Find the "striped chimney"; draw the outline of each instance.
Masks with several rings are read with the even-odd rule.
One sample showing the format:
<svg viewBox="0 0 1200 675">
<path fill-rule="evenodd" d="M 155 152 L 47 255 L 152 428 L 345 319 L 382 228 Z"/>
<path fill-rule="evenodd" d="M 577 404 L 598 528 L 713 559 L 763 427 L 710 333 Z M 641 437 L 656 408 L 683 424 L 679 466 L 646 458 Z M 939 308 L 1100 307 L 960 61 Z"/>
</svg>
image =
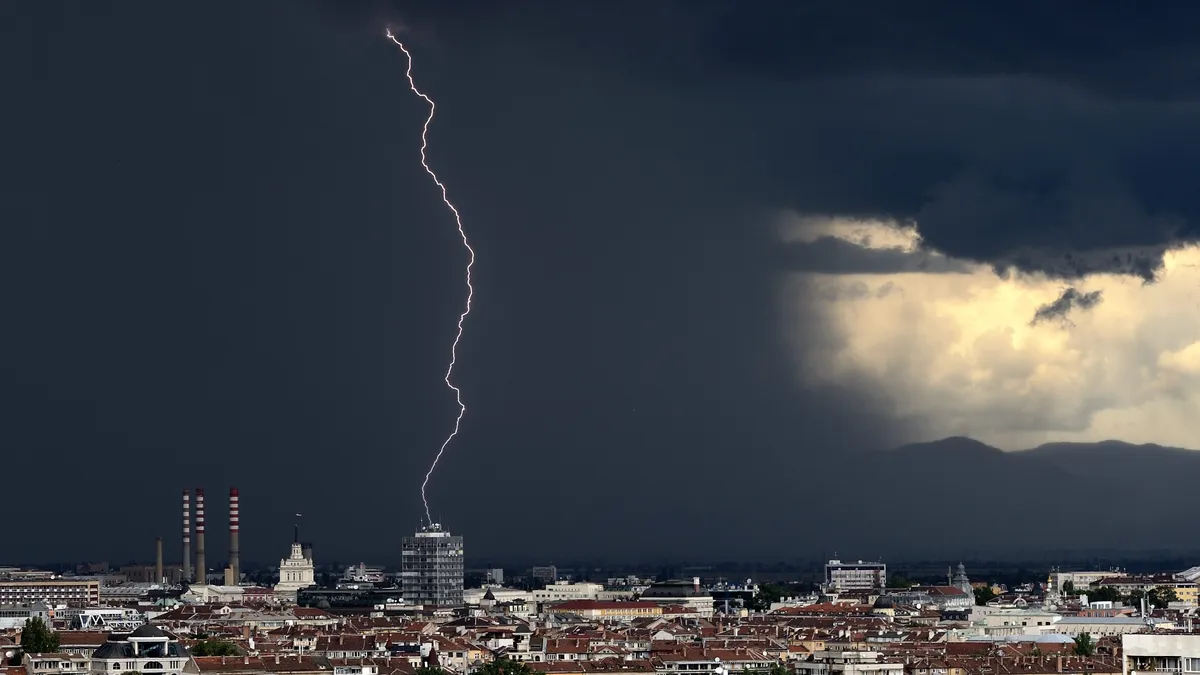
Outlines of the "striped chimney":
<svg viewBox="0 0 1200 675">
<path fill-rule="evenodd" d="M 183 517 L 182 546 L 183 562 L 183 577 L 185 581 L 191 578 L 191 532 L 190 509 L 190 495 L 188 490 L 184 489 L 182 495 Z"/>
<path fill-rule="evenodd" d="M 205 548 L 205 522 L 204 499 L 204 488 L 196 488 L 196 558 L 195 583 L 200 584 L 206 583 L 206 574 L 207 570 Z"/>
<path fill-rule="evenodd" d="M 237 487 L 232 487 L 229 494 L 229 532 L 230 536 L 229 565 L 234 584 L 240 584 L 240 556 L 239 533 L 239 495 Z"/>
</svg>

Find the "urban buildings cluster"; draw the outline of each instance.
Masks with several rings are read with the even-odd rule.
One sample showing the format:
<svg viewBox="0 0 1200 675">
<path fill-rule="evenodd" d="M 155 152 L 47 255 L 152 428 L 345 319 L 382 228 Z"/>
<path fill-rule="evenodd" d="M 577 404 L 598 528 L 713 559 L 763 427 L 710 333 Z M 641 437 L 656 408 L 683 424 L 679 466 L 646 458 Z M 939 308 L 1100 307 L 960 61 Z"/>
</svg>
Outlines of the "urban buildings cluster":
<svg viewBox="0 0 1200 675">
<path fill-rule="evenodd" d="M 0 675 L 127 674 L 219 674 L 429 675 L 429 668 L 466 675 L 499 663 L 515 663 L 533 673 L 678 675 L 748 673 L 779 675 L 1010 675 L 1171 673 L 1200 675 L 1200 634 L 1192 625 L 1198 611 L 1200 568 L 1147 576 L 1116 570 L 1051 570 L 1043 579 L 1010 587 L 970 578 L 964 565 L 947 568 L 944 579 L 919 584 L 891 574 L 883 562 L 830 560 L 817 588 L 700 577 L 646 579 L 628 575 L 598 580 L 571 577 L 550 564 L 514 571 L 492 567 L 474 575 L 483 583 L 465 588 L 464 541 L 436 524 L 403 538 L 397 570 L 360 563 L 317 575 L 312 543 L 301 542 L 297 527 L 289 553 L 278 562 L 273 586 L 244 583 L 237 558 L 237 491 L 230 492 L 230 562 L 216 575 L 206 563 L 203 490 L 196 491 L 194 532 L 188 495 L 184 499 L 183 563 L 164 567 L 160 539 L 153 566 L 81 566 L 74 575 L 0 566 Z M 52 644 L 32 638 L 42 624 L 54 631 Z"/>
</svg>

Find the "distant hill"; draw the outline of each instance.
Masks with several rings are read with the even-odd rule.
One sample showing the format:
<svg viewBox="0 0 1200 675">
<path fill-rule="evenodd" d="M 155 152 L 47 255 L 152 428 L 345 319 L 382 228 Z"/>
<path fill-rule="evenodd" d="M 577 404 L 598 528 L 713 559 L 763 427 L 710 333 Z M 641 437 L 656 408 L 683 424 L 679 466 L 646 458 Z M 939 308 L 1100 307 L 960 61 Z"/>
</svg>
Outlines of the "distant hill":
<svg viewBox="0 0 1200 675">
<path fill-rule="evenodd" d="M 1200 526 L 1193 514 L 1200 513 L 1200 452 L 1152 445 L 1135 445 L 1114 441 L 1095 443 L 1053 443 L 1022 451 L 1006 452 L 966 437 L 952 437 L 933 442 L 908 445 L 886 451 L 828 458 L 815 472 L 824 478 L 797 489 L 796 527 L 808 532 L 813 544 L 860 557 L 886 551 L 920 552 L 950 558 L 978 554 L 1016 556 L 1029 553 L 1054 559 L 1055 552 L 1090 550 L 1200 550 Z"/>
</svg>

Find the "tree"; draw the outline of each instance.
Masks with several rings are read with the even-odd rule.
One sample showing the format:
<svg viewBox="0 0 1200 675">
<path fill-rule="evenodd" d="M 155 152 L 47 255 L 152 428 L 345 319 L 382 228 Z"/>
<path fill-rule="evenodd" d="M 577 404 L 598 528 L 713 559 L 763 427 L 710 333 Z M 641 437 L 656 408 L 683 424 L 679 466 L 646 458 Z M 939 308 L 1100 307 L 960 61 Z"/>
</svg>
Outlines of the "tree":
<svg viewBox="0 0 1200 675">
<path fill-rule="evenodd" d="M 1121 594 L 1114 588 L 1110 586 L 1106 586 L 1094 589 L 1087 590 L 1089 602 L 1105 601 L 1116 602 L 1123 600 Z"/>
<path fill-rule="evenodd" d="M 190 651 L 195 656 L 235 656 L 241 654 L 237 646 L 229 642 L 214 640 L 204 640 L 193 645 Z"/>
<path fill-rule="evenodd" d="M 528 664 L 511 660 L 506 658 L 500 658 L 492 661 L 484 665 L 476 671 L 476 675 L 535 675 L 533 670 Z"/>
<path fill-rule="evenodd" d="M 759 585 L 757 593 L 751 598 L 745 602 L 745 607 L 753 611 L 765 611 L 769 609 L 772 603 L 777 602 L 784 596 L 786 589 L 782 586 L 775 584 L 765 583 Z"/>
<path fill-rule="evenodd" d="M 979 606 L 984 606 L 989 601 L 996 597 L 992 587 L 987 585 L 974 588 L 973 591 L 975 598 L 975 604 Z"/>
<path fill-rule="evenodd" d="M 1140 607 L 1142 599 L 1146 597 L 1146 594 L 1140 590 L 1133 590 L 1124 600 L 1124 604 L 1137 608 Z"/>
<path fill-rule="evenodd" d="M 1173 588 L 1166 586 L 1158 586 L 1151 590 L 1147 595 L 1148 602 L 1156 609 L 1166 609 L 1169 605 L 1169 603 L 1178 601 L 1178 596 Z"/>
<path fill-rule="evenodd" d="M 1087 633 L 1080 633 L 1074 640 L 1074 654 L 1080 656 L 1092 656 L 1095 652 L 1096 646 L 1092 637 Z"/>
<path fill-rule="evenodd" d="M 424 666 L 416 668 L 415 675 L 447 675 L 446 671 L 440 667 L 430 666 Z"/>
<path fill-rule="evenodd" d="M 897 574 L 893 574 L 887 583 L 887 587 L 891 589 L 908 589 L 915 585 L 916 583 L 902 574 L 898 573 Z"/>
<path fill-rule="evenodd" d="M 1065 595 L 1072 596 L 1077 595 L 1074 586 L 1073 581 L 1068 580 L 1062 584 L 1062 593 Z"/>
<path fill-rule="evenodd" d="M 39 617 L 30 617 L 25 623 L 21 635 L 21 651 L 25 653 L 39 654 L 56 652 L 59 647 L 59 636 L 53 632 L 43 619 Z"/>
</svg>

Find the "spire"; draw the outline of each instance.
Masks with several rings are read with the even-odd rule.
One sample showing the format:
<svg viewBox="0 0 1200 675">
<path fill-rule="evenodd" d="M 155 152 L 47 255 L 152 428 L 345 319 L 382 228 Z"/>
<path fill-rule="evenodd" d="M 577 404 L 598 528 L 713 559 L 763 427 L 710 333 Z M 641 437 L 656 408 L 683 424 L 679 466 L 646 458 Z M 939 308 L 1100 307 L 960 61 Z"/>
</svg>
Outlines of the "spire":
<svg viewBox="0 0 1200 675">
<path fill-rule="evenodd" d="M 294 527 L 294 544 L 299 544 L 298 526 L 297 522 Z"/>
</svg>

